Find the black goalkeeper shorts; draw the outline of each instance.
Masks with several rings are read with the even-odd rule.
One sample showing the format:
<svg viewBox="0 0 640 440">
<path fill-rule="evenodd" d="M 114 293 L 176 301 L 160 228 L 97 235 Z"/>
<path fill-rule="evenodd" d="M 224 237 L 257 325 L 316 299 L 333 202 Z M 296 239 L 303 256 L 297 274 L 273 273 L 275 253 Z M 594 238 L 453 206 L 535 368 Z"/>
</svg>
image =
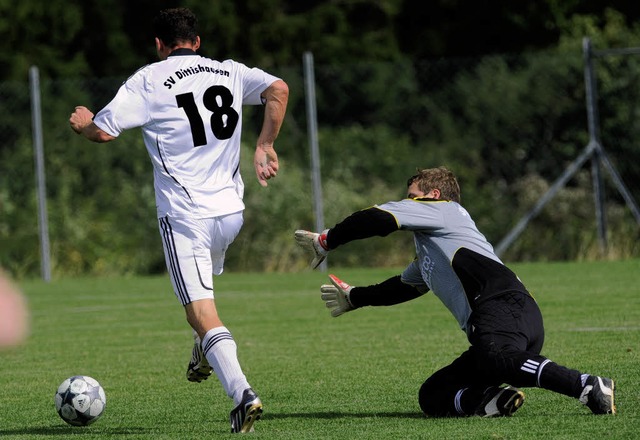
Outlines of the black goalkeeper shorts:
<svg viewBox="0 0 640 440">
<path fill-rule="evenodd" d="M 536 386 L 535 376 L 522 370 L 522 365 L 531 359 L 543 359 L 540 355 L 544 340 L 544 330 L 542 317 L 538 305 L 531 296 L 520 292 L 507 294 L 487 300 L 478 305 L 472 313 L 469 320 L 470 330 L 469 334 L 470 348 L 448 366 L 441 369 L 426 380 L 420 391 L 420 404 L 426 414 L 447 415 L 453 412 L 451 404 L 456 393 L 463 389 L 475 390 L 480 393 L 489 386 L 498 386 L 505 383 L 518 387 Z"/>
</svg>

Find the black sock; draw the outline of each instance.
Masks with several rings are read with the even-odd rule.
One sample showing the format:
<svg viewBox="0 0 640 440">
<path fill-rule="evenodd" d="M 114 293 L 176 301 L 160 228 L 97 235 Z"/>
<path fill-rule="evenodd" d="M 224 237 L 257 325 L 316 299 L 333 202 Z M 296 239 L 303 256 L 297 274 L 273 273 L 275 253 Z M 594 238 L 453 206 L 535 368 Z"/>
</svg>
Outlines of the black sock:
<svg viewBox="0 0 640 440">
<path fill-rule="evenodd" d="M 551 361 L 547 361 L 539 366 L 538 377 L 538 383 L 539 387 L 553 391 L 576 398 L 579 397 L 583 388 L 582 375 L 579 371 L 566 368 Z"/>
<path fill-rule="evenodd" d="M 461 394 L 457 395 L 456 408 L 457 412 L 462 411 L 463 415 L 473 415 L 478 407 L 482 401 L 484 397 L 484 391 L 489 387 L 478 388 L 480 387 L 471 387 L 465 389 Z"/>
</svg>

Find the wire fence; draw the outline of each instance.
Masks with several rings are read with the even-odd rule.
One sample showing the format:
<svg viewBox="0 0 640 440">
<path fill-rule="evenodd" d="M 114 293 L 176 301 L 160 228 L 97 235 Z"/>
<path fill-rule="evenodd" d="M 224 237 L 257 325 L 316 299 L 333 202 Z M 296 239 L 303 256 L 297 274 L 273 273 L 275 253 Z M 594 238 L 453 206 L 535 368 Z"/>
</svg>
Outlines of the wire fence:
<svg viewBox="0 0 640 440">
<path fill-rule="evenodd" d="M 502 250 L 505 259 L 518 261 L 637 257 L 640 253 L 638 221 L 608 167 L 602 173 L 606 248 L 601 247 L 591 166 L 585 160 L 532 217 L 532 210 L 590 143 L 585 90 L 583 53 L 578 49 L 571 53 L 540 53 L 469 58 L 315 66 L 315 92 L 325 221 L 328 227 L 351 211 L 403 196 L 405 179 L 419 167 L 447 165 L 459 176 L 464 204 L 492 243 L 500 243 L 529 214 L 525 228 Z M 124 78 L 39 79 L 42 114 L 43 167 L 51 264 L 54 276 L 115 273 L 157 273 L 165 268 L 157 231 L 151 169 L 140 135 L 135 129 L 106 145 L 91 144 L 72 133 L 67 120 L 75 105 L 85 105 L 96 111 L 109 102 Z M 254 183 L 250 152 L 262 122 L 260 108 L 247 108 L 244 117 L 243 173 L 247 186 L 245 228 L 228 255 L 228 266 L 237 270 L 296 270 L 306 263 L 290 236 L 295 227 L 315 228 L 312 188 L 304 72 L 301 64 L 271 72 L 287 80 L 291 93 L 287 117 L 277 145 L 284 168 L 267 193 Z M 37 166 L 29 82 L 0 82 L 0 264 L 19 277 L 43 273 L 40 235 Z M 611 165 L 633 201 L 640 201 L 640 89 L 640 58 L 633 53 L 595 53 L 594 73 L 598 86 L 597 106 L 601 144 Z M 352 252 L 332 260 L 337 265 L 401 265 L 410 250 L 410 239 L 355 245 Z"/>
</svg>

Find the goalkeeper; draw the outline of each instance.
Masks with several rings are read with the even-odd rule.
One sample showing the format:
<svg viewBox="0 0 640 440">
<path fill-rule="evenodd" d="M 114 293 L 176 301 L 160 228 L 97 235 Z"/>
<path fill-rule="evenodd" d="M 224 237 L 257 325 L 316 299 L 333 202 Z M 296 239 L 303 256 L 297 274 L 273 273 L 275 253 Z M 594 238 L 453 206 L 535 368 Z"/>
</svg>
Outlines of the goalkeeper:
<svg viewBox="0 0 640 440">
<path fill-rule="evenodd" d="M 543 320 L 537 303 L 516 275 L 501 262 L 466 210 L 460 204 L 460 190 L 454 174 L 444 167 L 421 170 L 409 179 L 407 199 L 377 205 L 354 213 L 330 229 L 317 233 L 301 230 L 294 231 L 297 243 L 313 255 L 312 267 L 317 267 L 331 250 L 354 240 L 375 236 L 384 236 L 399 230 L 413 232 L 417 256 L 401 274 L 378 284 L 362 287 L 351 286 L 333 275 L 329 276 L 331 284 L 321 286 L 321 296 L 334 317 L 365 306 L 388 306 L 412 300 L 432 291 L 452 313 L 467 336 L 470 347 L 451 363 L 428 377 L 419 390 L 418 402 L 425 415 L 434 417 L 477 416 L 490 417 L 511 415 L 524 403 L 524 393 L 516 387 L 539 387 L 576 398 L 595 414 L 615 414 L 614 383 L 612 379 L 582 373 L 562 366 L 541 355 L 544 337 Z"/>
</svg>

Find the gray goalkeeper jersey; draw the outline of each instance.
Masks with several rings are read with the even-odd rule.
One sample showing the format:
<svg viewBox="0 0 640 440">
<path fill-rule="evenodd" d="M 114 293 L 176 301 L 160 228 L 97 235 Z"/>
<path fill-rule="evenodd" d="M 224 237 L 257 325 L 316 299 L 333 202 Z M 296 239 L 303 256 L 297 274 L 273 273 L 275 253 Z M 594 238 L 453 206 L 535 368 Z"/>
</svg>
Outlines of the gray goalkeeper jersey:
<svg viewBox="0 0 640 440">
<path fill-rule="evenodd" d="M 524 286 L 513 272 L 505 266 L 495 254 L 491 245 L 478 229 L 467 211 L 456 202 L 427 199 L 406 199 L 374 206 L 371 210 L 377 209 L 392 215 L 399 229 L 413 232 L 417 258 L 403 271 L 401 278 L 404 283 L 412 285 L 423 291 L 430 289 L 444 304 L 456 318 L 462 330 L 468 333 L 467 323 L 474 306 L 480 302 L 504 293 L 517 291 L 529 294 Z"/>
</svg>

